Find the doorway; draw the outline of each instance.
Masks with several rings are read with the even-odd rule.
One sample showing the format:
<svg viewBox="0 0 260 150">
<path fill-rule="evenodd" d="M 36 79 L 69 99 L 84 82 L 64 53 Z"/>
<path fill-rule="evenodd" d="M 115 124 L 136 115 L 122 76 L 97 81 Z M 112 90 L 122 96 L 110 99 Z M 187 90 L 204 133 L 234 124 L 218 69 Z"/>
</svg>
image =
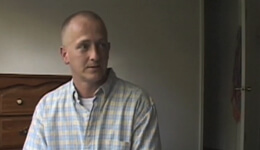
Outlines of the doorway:
<svg viewBox="0 0 260 150">
<path fill-rule="evenodd" d="M 259 84 L 260 68 L 258 65 L 260 54 L 260 4 L 259 0 L 239 0 L 231 1 L 222 0 L 218 1 L 205 1 L 205 59 L 204 100 L 204 133 L 203 138 L 205 150 L 259 150 L 260 134 L 260 89 Z M 236 58 L 235 57 L 237 49 L 243 49 L 238 37 L 240 33 L 245 45 L 244 52 L 242 53 L 241 69 L 242 71 L 241 86 L 237 88 L 242 92 L 240 102 L 244 102 L 242 108 L 238 107 L 241 117 L 238 121 L 234 114 L 234 106 L 231 101 L 232 95 L 234 91 L 234 82 L 233 77 Z M 242 25 L 245 31 L 243 35 L 241 34 L 240 29 Z M 245 7 L 246 12 L 241 11 Z M 244 114 L 240 110 L 245 110 Z"/>
</svg>

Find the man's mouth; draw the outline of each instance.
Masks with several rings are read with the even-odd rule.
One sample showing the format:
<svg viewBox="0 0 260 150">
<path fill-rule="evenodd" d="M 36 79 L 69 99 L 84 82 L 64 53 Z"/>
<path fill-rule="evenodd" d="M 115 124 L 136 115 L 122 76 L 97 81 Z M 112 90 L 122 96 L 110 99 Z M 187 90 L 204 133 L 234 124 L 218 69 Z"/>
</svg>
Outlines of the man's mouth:
<svg viewBox="0 0 260 150">
<path fill-rule="evenodd" d="M 100 65 L 94 65 L 92 66 L 88 66 L 85 68 L 90 69 L 99 69 L 100 67 Z"/>
<path fill-rule="evenodd" d="M 97 68 L 101 67 L 97 65 L 95 66 L 89 66 L 86 68 Z"/>
</svg>

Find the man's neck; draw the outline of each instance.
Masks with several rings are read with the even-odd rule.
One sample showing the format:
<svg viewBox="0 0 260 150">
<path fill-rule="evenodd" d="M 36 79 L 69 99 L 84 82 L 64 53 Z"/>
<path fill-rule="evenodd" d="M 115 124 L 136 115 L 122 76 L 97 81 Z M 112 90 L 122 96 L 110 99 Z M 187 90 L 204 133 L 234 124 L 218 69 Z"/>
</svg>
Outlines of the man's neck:
<svg viewBox="0 0 260 150">
<path fill-rule="evenodd" d="M 76 88 L 80 96 L 80 97 L 85 98 L 90 98 L 95 96 L 95 93 L 97 89 L 98 89 L 100 85 L 96 84 L 92 84 L 84 82 L 80 82 L 74 81 L 74 85 Z"/>
<path fill-rule="evenodd" d="M 80 97 L 85 98 L 90 98 L 95 96 L 95 93 L 100 86 L 107 80 L 108 76 L 108 74 L 105 78 L 98 82 L 89 82 L 80 80 L 74 77 L 73 78 L 74 85 L 77 90 L 78 94 L 79 92 Z"/>
</svg>

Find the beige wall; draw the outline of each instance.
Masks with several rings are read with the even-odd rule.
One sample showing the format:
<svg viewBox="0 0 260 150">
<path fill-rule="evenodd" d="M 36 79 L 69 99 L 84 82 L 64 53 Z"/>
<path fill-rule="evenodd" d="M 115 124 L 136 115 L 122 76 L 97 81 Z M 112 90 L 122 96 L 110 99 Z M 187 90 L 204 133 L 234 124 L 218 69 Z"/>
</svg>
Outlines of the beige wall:
<svg viewBox="0 0 260 150">
<path fill-rule="evenodd" d="M 67 0 L 59 1 L 11 0 L 2 0 L 0 3 L 0 73 L 48 74 L 69 74 L 69 69 L 63 64 L 59 55 L 59 30 L 62 20 L 68 15 L 77 10 L 86 9 L 94 10 L 102 16 L 106 22 L 109 32 L 109 39 L 112 44 L 109 66 L 113 67 L 118 76 L 138 84 L 143 87 L 154 97 L 158 110 L 163 148 L 166 150 L 197 150 L 199 145 L 200 103 L 200 78 L 201 72 L 200 63 L 201 59 L 200 42 L 200 0 L 190 0 L 186 1 L 172 0 L 163 1 L 149 0 L 143 0 L 139 1 L 135 0 L 123 1 L 112 0 L 84 1 L 71 1 Z"/>
</svg>

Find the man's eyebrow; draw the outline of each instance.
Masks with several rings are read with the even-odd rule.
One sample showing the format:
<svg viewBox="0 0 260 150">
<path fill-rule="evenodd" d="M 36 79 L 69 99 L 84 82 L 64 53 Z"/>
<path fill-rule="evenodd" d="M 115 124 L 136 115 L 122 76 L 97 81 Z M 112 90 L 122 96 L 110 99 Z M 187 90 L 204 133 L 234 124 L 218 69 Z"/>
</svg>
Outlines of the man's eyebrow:
<svg viewBox="0 0 260 150">
<path fill-rule="evenodd" d="M 92 42 L 91 40 L 87 39 L 85 39 L 83 40 L 78 42 L 77 44 L 87 43 Z M 103 38 L 96 41 L 92 41 L 95 42 L 95 43 L 98 42 L 107 42 L 106 38 Z"/>
<path fill-rule="evenodd" d="M 84 42 L 90 42 L 92 41 L 88 39 L 84 39 L 80 41 L 79 42 L 79 43 Z"/>
<path fill-rule="evenodd" d="M 80 44 L 92 42 L 90 40 L 86 39 L 84 40 L 79 41 L 76 45 L 80 45 Z"/>
</svg>

